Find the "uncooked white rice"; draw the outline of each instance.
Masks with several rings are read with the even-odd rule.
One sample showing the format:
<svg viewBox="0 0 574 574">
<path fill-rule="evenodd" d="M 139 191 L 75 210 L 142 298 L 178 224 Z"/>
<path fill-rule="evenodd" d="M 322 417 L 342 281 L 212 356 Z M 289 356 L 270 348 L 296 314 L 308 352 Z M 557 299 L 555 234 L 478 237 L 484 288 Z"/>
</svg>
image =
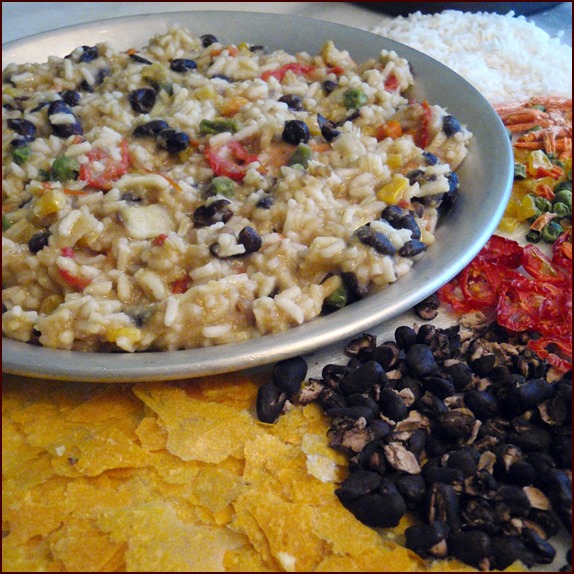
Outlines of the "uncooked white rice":
<svg viewBox="0 0 574 574">
<path fill-rule="evenodd" d="M 492 103 L 525 100 L 533 96 L 572 96 L 572 48 L 561 42 L 560 37 L 553 37 L 523 16 L 516 17 L 512 11 L 505 15 L 484 12 L 474 13 L 447 10 L 440 13 L 424 15 L 419 12 L 382 21 L 371 31 L 410 46 L 443 63 L 466 79 Z"/>
</svg>

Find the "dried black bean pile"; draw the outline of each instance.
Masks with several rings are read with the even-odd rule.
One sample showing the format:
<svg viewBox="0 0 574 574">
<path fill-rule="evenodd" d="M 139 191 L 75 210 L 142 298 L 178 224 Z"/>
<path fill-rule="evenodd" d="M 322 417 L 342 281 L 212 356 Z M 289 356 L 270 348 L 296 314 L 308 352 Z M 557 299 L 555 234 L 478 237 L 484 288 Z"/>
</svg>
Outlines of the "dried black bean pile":
<svg viewBox="0 0 574 574">
<path fill-rule="evenodd" d="M 289 401 L 305 404 L 319 400 L 331 422 L 328 434 L 331 446 L 349 454 L 350 475 L 335 492 L 344 506 L 365 524 L 375 527 L 395 527 L 406 511 L 414 511 L 422 523 L 406 530 L 406 546 L 426 559 L 453 557 L 481 570 L 504 569 L 518 559 L 528 567 L 553 562 L 556 552 L 548 540 L 565 527 L 571 532 L 572 515 L 571 464 L 571 372 L 556 381 L 547 365 L 525 347 L 526 340 L 511 336 L 495 324 L 480 331 L 452 327 L 444 329 L 426 323 L 416 329 L 404 325 L 395 331 L 395 340 L 379 343 L 368 333 L 354 340 L 344 349 L 350 360 L 344 365 L 326 364 L 320 378 L 304 382 L 308 368 L 301 357 L 276 364 L 271 381 L 261 387 L 257 403 L 258 417 L 265 422 L 275 422 Z"/>
</svg>

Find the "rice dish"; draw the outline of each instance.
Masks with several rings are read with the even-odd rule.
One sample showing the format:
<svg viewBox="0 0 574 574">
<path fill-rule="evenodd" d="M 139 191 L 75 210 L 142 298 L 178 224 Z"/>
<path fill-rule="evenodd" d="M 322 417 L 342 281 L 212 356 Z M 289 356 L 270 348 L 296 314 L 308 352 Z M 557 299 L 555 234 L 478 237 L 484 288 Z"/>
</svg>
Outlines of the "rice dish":
<svg viewBox="0 0 574 574">
<path fill-rule="evenodd" d="M 327 42 L 318 55 L 266 52 L 260 45 L 227 45 L 208 34 L 198 37 L 176 26 L 138 51 L 118 52 L 109 43 L 79 47 L 64 58 L 51 56 L 45 64 L 8 65 L 3 74 L 3 335 L 52 348 L 94 351 L 176 350 L 238 342 L 291 328 L 380 290 L 402 277 L 433 242 L 439 211 L 450 205 L 459 191 L 455 171 L 467 155 L 471 132 L 436 103 L 411 101 L 405 93 L 414 81 L 407 61 L 391 51 L 382 51 L 376 59 L 356 64 L 347 52 Z"/>
</svg>

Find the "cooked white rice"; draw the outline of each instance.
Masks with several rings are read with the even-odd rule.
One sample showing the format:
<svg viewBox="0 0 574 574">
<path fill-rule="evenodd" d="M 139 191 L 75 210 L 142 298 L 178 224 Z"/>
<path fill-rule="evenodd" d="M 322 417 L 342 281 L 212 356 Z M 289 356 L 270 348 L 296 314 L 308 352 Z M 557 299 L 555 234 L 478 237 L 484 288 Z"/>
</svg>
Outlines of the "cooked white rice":
<svg viewBox="0 0 574 574">
<path fill-rule="evenodd" d="M 44 64 L 9 65 L 3 72 L 3 335 L 50 347 L 79 350 L 170 350 L 236 342 L 287 329 L 318 317 L 329 296 L 366 296 L 401 278 L 433 242 L 438 206 L 453 187 L 452 171 L 463 161 L 472 134 L 435 103 L 410 102 L 401 95 L 413 82 L 408 62 L 389 50 L 368 62 L 356 64 L 346 52 L 327 42 L 319 55 L 262 52 L 247 45 L 227 46 L 216 41 L 208 45 L 177 26 L 135 54 L 119 53 L 109 44 L 77 48 L 67 58 L 52 57 Z M 307 158 L 292 159 L 298 143 L 284 140 L 285 125 L 295 119 L 308 129 Z M 170 150 L 163 130 L 159 136 L 134 134 L 134 130 L 155 120 L 166 121 L 185 145 Z M 380 221 L 384 208 L 393 204 L 420 229 L 420 243 L 413 248 L 414 227 Z M 133 99 L 134 89 L 155 92 L 152 104 Z M 184 70 L 171 64 L 181 58 L 193 60 L 197 67 Z M 227 122 L 223 129 L 201 130 L 206 120 Z M 76 168 L 56 177 L 62 157 Z M 319 114 L 331 122 L 324 132 L 319 124 Z M 297 107 L 279 100 L 286 97 L 299 102 Z M 395 133 L 380 132 L 380 127 L 392 125 Z M 26 138 L 31 123 L 36 129 L 35 137 Z M 63 105 L 75 92 L 80 101 Z"/>
<path fill-rule="evenodd" d="M 533 96 L 545 96 L 552 95 L 572 97 L 572 48 L 561 42 L 560 37 L 553 37 L 523 16 L 516 17 L 512 11 L 505 15 L 490 13 L 469 13 L 452 10 L 447 10 L 440 13 L 424 15 L 419 12 L 408 15 L 382 21 L 371 31 L 410 46 L 441 62 L 465 78 L 492 103 L 496 103 L 527 99 Z"/>
</svg>

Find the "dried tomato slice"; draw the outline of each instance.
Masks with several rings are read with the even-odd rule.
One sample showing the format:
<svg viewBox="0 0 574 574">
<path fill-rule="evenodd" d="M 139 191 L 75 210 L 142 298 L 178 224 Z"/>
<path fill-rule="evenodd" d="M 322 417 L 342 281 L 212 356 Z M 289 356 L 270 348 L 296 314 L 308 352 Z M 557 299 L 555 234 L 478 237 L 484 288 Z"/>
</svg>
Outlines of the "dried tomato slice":
<svg viewBox="0 0 574 574">
<path fill-rule="evenodd" d="M 470 312 L 476 310 L 465 297 L 461 287 L 460 276 L 457 276 L 438 290 L 437 294 L 441 302 L 451 305 L 455 312 L 459 314 L 465 314 Z"/>
<path fill-rule="evenodd" d="M 306 75 L 316 71 L 316 66 L 312 65 L 308 65 L 296 62 L 286 64 L 275 70 L 267 70 L 261 74 L 261 78 L 265 81 L 272 77 L 276 78 L 280 82 L 282 82 L 286 74 L 290 71 L 297 75 Z"/>
<path fill-rule="evenodd" d="M 555 242 L 554 242 L 552 250 L 552 262 L 557 265 L 566 269 L 572 274 L 572 229 L 570 228 L 561 234 Z"/>
<path fill-rule="evenodd" d="M 120 144 L 120 159 L 114 159 L 108 151 L 99 148 L 95 148 L 88 152 L 87 156 L 90 161 L 81 165 L 79 179 L 86 182 L 88 186 L 104 190 L 109 190 L 112 186 L 111 182 L 119 178 L 127 173 L 130 166 L 130 159 L 128 146 L 128 142 L 125 138 Z M 103 169 L 98 168 L 103 165 Z"/>
<path fill-rule="evenodd" d="M 514 269 L 519 267 L 522 262 L 522 247 L 515 241 L 494 234 L 479 253 L 478 256 L 487 261 L 508 267 Z"/>
<path fill-rule="evenodd" d="M 527 346 L 538 355 L 541 359 L 546 361 L 557 369 L 562 372 L 566 372 L 572 369 L 572 338 L 541 337 L 537 340 L 533 340 L 529 341 Z"/>
<path fill-rule="evenodd" d="M 535 245 L 529 244 L 523 248 L 522 265 L 525 270 L 533 277 L 542 281 L 554 284 L 558 284 L 565 283 L 569 278 Z"/>
<path fill-rule="evenodd" d="M 225 176 L 237 181 L 242 181 L 246 172 L 246 166 L 258 160 L 258 157 L 249 153 L 247 149 L 238 141 L 233 140 L 216 148 L 208 147 L 205 152 L 205 156 L 216 176 Z"/>
</svg>

